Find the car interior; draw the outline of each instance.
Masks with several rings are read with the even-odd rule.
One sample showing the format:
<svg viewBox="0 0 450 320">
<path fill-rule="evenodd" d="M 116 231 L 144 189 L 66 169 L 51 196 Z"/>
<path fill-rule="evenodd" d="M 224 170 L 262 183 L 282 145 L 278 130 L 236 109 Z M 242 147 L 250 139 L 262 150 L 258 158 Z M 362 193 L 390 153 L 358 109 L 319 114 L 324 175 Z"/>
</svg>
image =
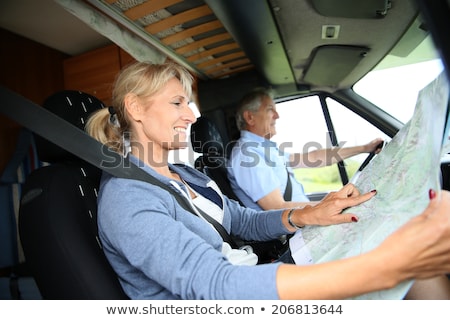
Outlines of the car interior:
<svg viewBox="0 0 450 320">
<path fill-rule="evenodd" d="M 0 52 L 2 71 L 0 78 L 0 96 L 3 102 L 0 107 L 0 147 L 3 151 L 0 161 L 1 212 L 0 221 L 0 299 L 128 299 L 103 253 L 97 233 L 96 216 L 96 201 L 101 169 L 58 139 L 63 130 L 52 130 L 26 109 L 15 111 L 15 104 L 22 104 L 31 109 L 42 107 L 58 121 L 65 121 L 82 131 L 87 117 L 93 111 L 110 105 L 112 85 L 116 74 L 131 61 L 149 61 L 157 63 L 171 60 L 187 68 L 195 78 L 193 106 L 199 117 L 191 127 L 188 155 L 174 154 L 175 162 L 187 163 L 211 177 L 229 198 L 239 201 L 230 187 L 226 173 L 227 158 L 239 134 L 235 121 L 236 106 L 245 93 L 257 87 L 271 88 L 277 105 L 316 100 L 314 107 L 321 115 L 327 143 L 339 146 L 338 125 L 334 120 L 334 102 L 378 131 L 388 142 L 407 122 L 356 92 L 355 85 L 371 72 L 438 59 L 449 77 L 450 45 L 445 30 L 449 30 L 450 1 L 378 0 L 244 0 L 135 0 L 39 0 L 4 1 L 0 8 L 0 34 L 5 44 Z M 344 161 L 336 165 L 337 184 L 341 186 L 349 182 L 354 173 Z M 442 189 L 450 190 L 450 158 L 444 154 L 440 168 Z M 333 187 L 309 190 L 308 198 L 320 201 Z M 279 124 L 289 137 L 296 134 L 297 127 Z M 373 85 L 374 96 L 383 96 L 386 91 Z M 368 158 L 364 157 L 357 162 L 355 170 Z M 347 127 L 354 123 L 348 118 L 343 120 Z M 294 111 L 295 105 L 290 104 L 286 112 Z"/>
</svg>

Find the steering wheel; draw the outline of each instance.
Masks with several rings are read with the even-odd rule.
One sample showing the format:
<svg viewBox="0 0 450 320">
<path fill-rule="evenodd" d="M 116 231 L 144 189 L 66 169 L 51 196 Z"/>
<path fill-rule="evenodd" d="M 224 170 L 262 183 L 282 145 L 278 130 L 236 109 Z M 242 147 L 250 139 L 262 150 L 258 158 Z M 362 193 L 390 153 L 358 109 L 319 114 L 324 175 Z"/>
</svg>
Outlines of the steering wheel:
<svg viewBox="0 0 450 320">
<path fill-rule="evenodd" d="M 369 163 L 375 156 L 377 154 L 374 152 L 370 152 L 369 154 L 363 162 L 355 173 L 350 182 L 353 183 L 355 183 L 362 171 Z M 375 149 L 376 150 L 381 149 L 384 147 L 385 143 L 383 140 Z"/>
<path fill-rule="evenodd" d="M 366 167 L 376 154 L 375 152 L 370 152 L 366 159 L 365 159 L 361 165 L 358 169 L 357 171 L 360 172 Z M 385 142 L 383 141 L 374 149 L 376 150 L 380 149 L 381 150 L 384 146 Z"/>
</svg>

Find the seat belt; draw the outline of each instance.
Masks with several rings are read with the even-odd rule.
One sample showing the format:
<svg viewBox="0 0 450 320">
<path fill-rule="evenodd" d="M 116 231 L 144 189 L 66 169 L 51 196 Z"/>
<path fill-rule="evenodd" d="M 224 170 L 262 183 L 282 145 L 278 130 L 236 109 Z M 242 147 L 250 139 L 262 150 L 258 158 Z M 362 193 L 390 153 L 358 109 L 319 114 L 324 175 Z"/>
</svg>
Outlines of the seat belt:
<svg viewBox="0 0 450 320">
<path fill-rule="evenodd" d="M 292 201 L 292 184 L 290 174 L 288 170 L 286 168 L 287 176 L 287 183 L 285 191 L 283 196 L 285 201 L 289 201 L 288 202 Z"/>
<path fill-rule="evenodd" d="M 0 111 L 7 116 L 21 124 L 41 136 L 98 168 L 120 178 L 133 179 L 143 181 L 158 186 L 171 193 L 185 210 L 194 213 L 189 200 L 180 194 L 175 192 L 166 185 L 137 166 L 128 159 L 111 150 L 105 145 L 93 138 L 84 131 L 20 95 L 0 86 Z M 229 234 L 221 224 L 204 212 L 200 211 L 203 217 L 211 224 L 215 227 L 225 242 L 228 242 L 232 248 L 237 248 L 237 246 Z"/>
</svg>

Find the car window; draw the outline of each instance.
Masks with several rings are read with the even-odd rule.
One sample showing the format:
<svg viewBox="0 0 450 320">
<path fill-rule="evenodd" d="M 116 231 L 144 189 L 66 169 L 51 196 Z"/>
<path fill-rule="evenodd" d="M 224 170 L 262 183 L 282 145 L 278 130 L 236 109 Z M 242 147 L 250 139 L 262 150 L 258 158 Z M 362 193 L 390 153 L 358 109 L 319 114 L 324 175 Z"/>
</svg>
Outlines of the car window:
<svg viewBox="0 0 450 320">
<path fill-rule="evenodd" d="M 349 147 L 367 144 L 375 138 L 381 138 L 387 143 L 392 139 L 389 136 L 363 118 L 333 99 L 327 97 L 326 101 L 340 147 Z M 367 152 L 347 159 L 344 161 L 349 180 L 352 178 L 356 171 L 368 156 Z"/>
<path fill-rule="evenodd" d="M 443 70 L 443 65 L 430 37 L 426 37 L 418 46 L 407 55 L 401 56 L 394 54 L 387 55 L 376 67 L 352 87 L 355 92 L 379 107 L 401 122 L 406 123 L 412 117 L 419 91 L 440 74 Z M 277 103 L 277 109 L 280 115 L 277 125 L 277 134 L 273 139 L 290 152 L 306 152 L 318 148 L 329 148 L 331 144 L 320 101 L 316 95 L 289 101 Z M 326 102 L 337 139 L 341 147 L 348 147 L 367 143 L 378 136 L 388 142 L 390 137 L 361 117 L 331 98 L 327 98 Z M 294 170 L 296 176 L 303 184 L 307 193 L 326 192 L 342 187 L 342 182 L 337 165 L 320 168 L 300 168 Z M 362 154 L 345 160 L 345 168 L 349 181 L 368 154 Z"/>
<path fill-rule="evenodd" d="M 390 54 L 378 64 L 376 68 L 365 76 L 353 86 L 354 91 L 390 114 L 405 124 L 411 118 L 413 114 L 418 93 L 423 88 L 440 74 L 443 70 L 443 65 L 435 48 L 430 37 L 426 37 L 411 53 L 406 56 L 401 57 L 396 55 Z"/>
<path fill-rule="evenodd" d="M 409 55 L 401 57 L 391 54 L 387 55 L 376 67 L 353 86 L 354 91 L 390 114 L 405 124 L 412 117 L 419 92 L 439 75 L 444 69 L 443 64 L 438 52 L 435 47 L 430 36 L 427 36 Z M 447 139 L 443 139 L 445 152 L 450 152 L 450 140 L 449 129 L 446 133 Z"/>
<path fill-rule="evenodd" d="M 272 140 L 277 142 L 281 149 L 290 153 L 295 152 L 306 153 L 313 150 L 333 147 L 318 95 L 277 103 L 276 107 L 280 117 L 277 121 L 277 133 Z M 337 139 L 341 147 L 348 147 L 367 143 L 378 137 L 388 141 L 390 138 L 374 126 L 333 99 L 327 97 L 326 101 Z M 295 176 L 303 185 L 306 193 L 328 192 L 341 188 L 343 184 L 339 171 L 338 166 L 335 164 L 330 166 L 317 168 L 300 168 L 294 169 Z M 362 154 L 345 160 L 345 168 L 349 180 L 369 154 Z"/>
</svg>

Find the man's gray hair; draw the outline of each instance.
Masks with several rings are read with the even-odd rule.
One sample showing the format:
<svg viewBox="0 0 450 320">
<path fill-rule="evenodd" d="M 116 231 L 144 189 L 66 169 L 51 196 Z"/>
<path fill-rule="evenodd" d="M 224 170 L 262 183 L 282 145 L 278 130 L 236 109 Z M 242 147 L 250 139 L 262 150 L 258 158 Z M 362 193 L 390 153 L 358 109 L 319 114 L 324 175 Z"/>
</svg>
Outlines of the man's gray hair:
<svg viewBox="0 0 450 320">
<path fill-rule="evenodd" d="M 244 95 L 244 96 L 240 101 L 237 109 L 236 116 L 236 125 L 239 130 L 245 130 L 247 126 L 246 121 L 244 117 L 244 112 L 249 111 L 256 112 L 260 108 L 263 98 L 268 97 L 273 99 L 273 94 L 271 90 L 266 88 L 256 88 L 248 93 Z"/>
</svg>

